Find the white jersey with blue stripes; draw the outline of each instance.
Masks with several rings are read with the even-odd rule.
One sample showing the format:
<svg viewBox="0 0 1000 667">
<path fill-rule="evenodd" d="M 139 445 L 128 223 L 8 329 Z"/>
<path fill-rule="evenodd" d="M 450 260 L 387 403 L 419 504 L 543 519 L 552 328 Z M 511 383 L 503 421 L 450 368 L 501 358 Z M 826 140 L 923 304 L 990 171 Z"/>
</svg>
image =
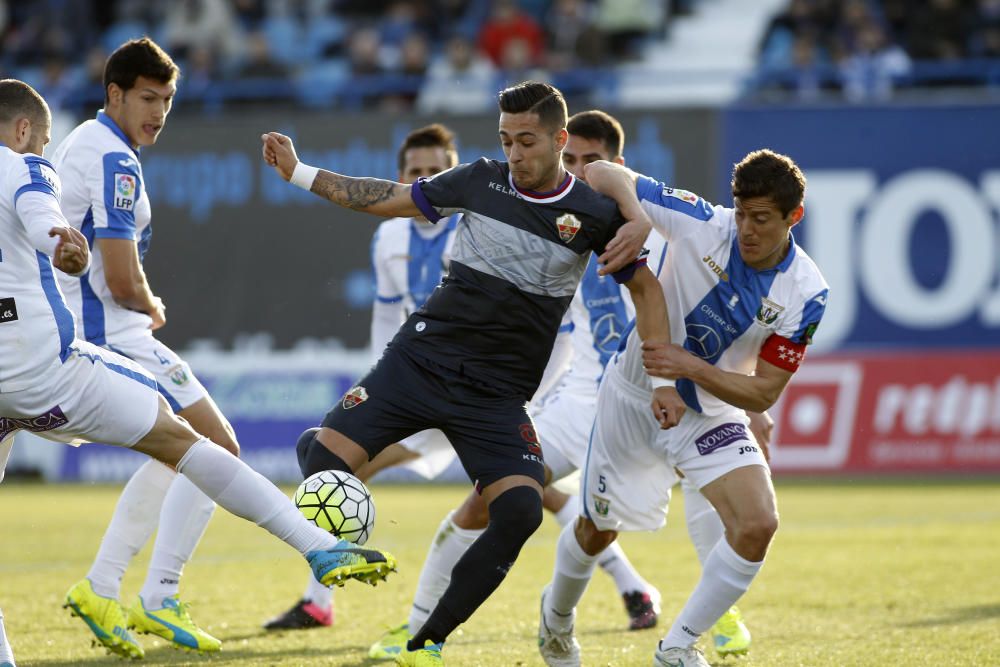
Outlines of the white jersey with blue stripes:
<svg viewBox="0 0 1000 667">
<path fill-rule="evenodd" d="M 133 149 L 126 134 L 101 110 L 95 119 L 83 122 L 61 143 L 54 154 L 53 163 L 63 181 L 62 209 L 68 221 L 85 235 L 92 250 L 91 270 L 81 278 L 60 277 L 61 285 L 82 329 L 82 337 L 99 346 L 131 338 L 148 330 L 152 322 L 148 315 L 117 305 L 107 285 L 101 253 L 95 241 L 102 238 L 131 240 L 137 243 L 140 261 L 148 248 L 151 234 L 151 212 L 137 151 Z"/>
<path fill-rule="evenodd" d="M 622 343 L 622 337 L 635 313 L 628 289 L 609 276 L 598 276 L 599 265 L 596 256 L 592 256 L 568 311 L 571 341 L 573 352 L 571 365 L 563 380 L 563 385 L 574 391 L 596 393 L 606 365 Z M 664 240 L 658 233 L 652 232 L 645 245 L 648 250 L 648 266 L 654 273 L 658 273 L 664 260 L 666 247 Z"/>
<path fill-rule="evenodd" d="M 640 175 L 637 182 L 637 195 L 644 210 L 650 215 L 655 229 L 668 243 L 664 265 L 659 276 L 668 307 L 672 342 L 726 371 L 752 375 L 759 357 L 794 372 L 824 313 L 829 287 L 812 259 L 792 241 L 788 254 L 775 268 L 758 271 L 747 266 L 740 257 L 733 208 L 711 205 L 696 195 Z M 640 342 L 633 330 L 614 362 L 629 381 L 649 391 L 649 380 L 642 366 Z M 676 387 L 690 409 L 709 415 L 721 414 L 732 407 L 687 379 L 679 379 Z"/>
<path fill-rule="evenodd" d="M 447 272 L 460 214 L 456 214 L 435 224 L 410 218 L 392 218 L 381 223 L 376 231 L 371 244 L 371 256 L 375 287 L 376 313 L 381 311 L 382 319 L 376 314 L 372 321 L 372 351 L 377 358 L 408 316 L 425 302 Z"/>
<path fill-rule="evenodd" d="M 75 337 L 74 321 L 59 289 L 50 257 L 57 241 L 47 236 L 53 226 L 65 224 L 58 207 L 59 179 L 50 163 L 35 154 L 19 154 L 0 144 L 0 351 L 0 393 L 20 391 L 38 384 L 48 371 L 66 360 Z"/>
</svg>

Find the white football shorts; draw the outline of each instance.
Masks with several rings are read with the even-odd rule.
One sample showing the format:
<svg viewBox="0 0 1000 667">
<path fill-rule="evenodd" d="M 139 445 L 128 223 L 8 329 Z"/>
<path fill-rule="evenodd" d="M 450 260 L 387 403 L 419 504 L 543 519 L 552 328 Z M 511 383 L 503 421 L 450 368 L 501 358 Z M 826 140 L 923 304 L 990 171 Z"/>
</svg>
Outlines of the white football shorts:
<svg viewBox="0 0 1000 667">
<path fill-rule="evenodd" d="M 142 439 L 154 426 L 159 408 L 159 398 L 155 379 L 137 363 L 105 349 L 76 339 L 65 362 L 34 386 L 25 390 L 0 394 L 0 443 L 17 430 L 25 430 L 50 440 L 71 444 L 94 442 L 130 447 Z"/>
<path fill-rule="evenodd" d="M 541 443 L 545 462 L 552 472 L 552 482 L 557 481 L 571 474 L 583 466 L 596 410 L 597 398 L 596 383 L 593 390 L 588 391 L 586 386 L 563 383 L 551 392 L 532 412 L 536 432 Z"/>
<path fill-rule="evenodd" d="M 399 443 L 409 451 L 420 454 L 420 458 L 404 463 L 403 467 L 414 471 L 427 479 L 433 479 L 442 473 L 457 456 L 450 442 L 439 429 L 426 429 L 403 439 Z"/>
<path fill-rule="evenodd" d="M 648 393 L 625 380 L 612 363 L 606 371 L 598 393 L 597 414 L 581 484 L 581 493 L 585 514 L 602 530 L 632 531 L 655 530 L 664 525 L 672 488 L 678 480 L 675 467 L 699 489 L 732 470 L 749 465 L 768 466 L 749 429 L 745 412 L 736 408 L 719 415 L 706 416 L 688 409 L 678 425 L 669 430 L 661 430 L 652 413 Z"/>
<path fill-rule="evenodd" d="M 208 395 L 207 391 L 194 374 L 188 364 L 172 350 L 154 337 L 150 331 L 146 331 L 135 337 L 116 341 L 106 345 L 109 349 L 138 363 L 152 375 L 157 383 L 158 389 L 175 413 L 187 408 Z"/>
</svg>

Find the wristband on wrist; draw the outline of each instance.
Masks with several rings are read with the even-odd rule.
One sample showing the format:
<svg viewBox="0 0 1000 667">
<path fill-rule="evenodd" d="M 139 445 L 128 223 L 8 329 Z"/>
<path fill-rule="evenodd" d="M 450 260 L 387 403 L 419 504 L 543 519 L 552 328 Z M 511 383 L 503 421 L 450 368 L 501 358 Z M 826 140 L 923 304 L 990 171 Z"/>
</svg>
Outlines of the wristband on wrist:
<svg viewBox="0 0 1000 667">
<path fill-rule="evenodd" d="M 305 164 L 300 161 L 296 164 L 289 182 L 305 190 L 310 190 L 320 169 Z"/>
<path fill-rule="evenodd" d="M 655 376 L 649 376 L 652 386 L 654 390 L 659 388 L 666 387 L 676 387 L 675 380 L 673 380 Z"/>
</svg>

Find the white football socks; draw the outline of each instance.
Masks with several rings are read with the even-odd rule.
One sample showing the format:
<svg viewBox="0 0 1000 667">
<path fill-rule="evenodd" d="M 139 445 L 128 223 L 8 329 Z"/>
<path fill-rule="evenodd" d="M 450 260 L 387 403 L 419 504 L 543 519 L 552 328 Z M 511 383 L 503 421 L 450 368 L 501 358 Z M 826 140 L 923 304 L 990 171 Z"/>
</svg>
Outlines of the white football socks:
<svg viewBox="0 0 1000 667">
<path fill-rule="evenodd" d="M 155 460 L 149 460 L 134 473 L 122 491 L 93 563 L 87 575 L 95 593 L 101 596 L 115 599 L 119 597 L 121 579 L 131 560 L 146 543 L 155 529 L 168 488 L 177 475 L 171 468 Z"/>
<path fill-rule="evenodd" d="M 310 574 L 306 589 L 302 597 L 307 601 L 325 610 L 331 609 L 333 604 L 333 591 L 332 587 L 327 587 Z"/>
<path fill-rule="evenodd" d="M 641 577 L 629 560 L 619 543 L 615 541 L 599 555 L 598 566 L 613 578 L 619 594 L 623 594 L 635 591 L 650 592 L 654 588 Z M 577 496 L 571 496 L 561 509 L 553 515 L 560 527 L 564 527 L 568 524 L 575 524 L 575 520 L 580 516 L 579 507 L 579 501 Z"/>
<path fill-rule="evenodd" d="M 452 571 L 456 563 L 477 538 L 484 533 L 485 529 L 461 529 L 452 520 L 455 511 L 451 511 L 443 520 L 433 538 L 419 578 L 408 621 L 410 633 L 414 633 L 422 627 L 449 585 Z"/>
<path fill-rule="evenodd" d="M 3 613 L 0 609 L 0 665 L 10 664 L 12 667 L 14 664 L 14 659 L 13 652 L 7 637 L 3 620 Z"/>
<path fill-rule="evenodd" d="M 288 497 L 269 481 L 254 471 L 242 461 L 223 448 L 206 439 L 201 439 L 192 445 L 178 463 L 177 470 L 187 476 L 198 488 L 226 510 L 240 517 L 254 522 L 294 548 L 304 555 L 312 550 L 332 548 L 339 542 L 337 538 L 306 520 Z"/>
<path fill-rule="evenodd" d="M 716 545 L 705 560 L 701 579 L 671 628 L 660 644 L 664 647 L 688 647 L 694 644 L 700 635 L 712 627 L 717 621 L 746 591 L 764 562 L 751 562 L 738 555 L 724 538 Z"/>
<path fill-rule="evenodd" d="M 565 631 L 572 627 L 575 609 L 587 588 L 600 555 L 592 556 L 584 552 L 576 538 L 573 523 L 568 523 L 563 529 L 557 541 L 557 551 L 553 577 L 543 611 L 547 625 L 555 631 Z"/>
<path fill-rule="evenodd" d="M 164 599 L 176 595 L 184 565 L 191 557 L 215 510 L 215 503 L 203 493 L 185 475 L 177 475 L 167 492 L 160 514 L 159 528 L 145 582 L 141 590 L 140 595 L 147 609 L 162 609 Z"/>
<path fill-rule="evenodd" d="M 685 516 L 689 535 L 697 553 L 700 563 L 704 566 L 710 552 L 723 537 L 725 532 L 724 526 L 716 510 L 711 504 L 689 480 L 682 478 L 681 485 L 684 495 Z"/>
</svg>

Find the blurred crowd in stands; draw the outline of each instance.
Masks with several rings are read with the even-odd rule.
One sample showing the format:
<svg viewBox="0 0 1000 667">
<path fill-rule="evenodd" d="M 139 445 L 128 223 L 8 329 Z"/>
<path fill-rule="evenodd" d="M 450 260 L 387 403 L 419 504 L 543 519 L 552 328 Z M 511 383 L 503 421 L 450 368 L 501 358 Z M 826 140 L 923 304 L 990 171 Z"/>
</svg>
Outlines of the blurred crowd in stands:
<svg viewBox="0 0 1000 667">
<path fill-rule="evenodd" d="M 774 17 L 761 39 L 760 60 L 755 87 L 760 91 L 777 90 L 791 92 L 800 100 L 818 99 L 833 92 L 855 101 L 878 101 L 887 99 L 900 88 L 935 86 L 1000 86 L 1000 0 L 790 0 L 785 10 Z"/>
<path fill-rule="evenodd" d="M 229 103 L 288 101 L 319 108 L 410 110 L 461 113 L 493 109 L 495 92 L 507 84 L 533 77 L 558 85 L 570 99 L 615 99 L 616 76 L 624 63 L 656 67 L 646 47 L 669 38 L 672 21 L 719 0 L 0 0 L 0 75 L 21 78 L 38 88 L 55 109 L 88 112 L 103 101 L 102 68 L 107 54 L 126 39 L 148 34 L 164 46 L 182 66 L 183 80 L 177 103 L 211 111 Z M 862 101 L 885 99 L 901 88 L 929 85 L 1000 86 L 1000 0 L 790 0 L 761 35 L 759 59 L 748 86 L 751 95 L 778 95 L 808 101 L 833 96 Z"/>
<path fill-rule="evenodd" d="M 600 83 L 600 76 L 587 73 L 639 58 L 646 40 L 662 38 L 670 15 L 687 11 L 696 0 L 0 0 L 0 74 L 21 78 L 36 86 L 53 106 L 74 109 L 99 103 L 104 96 L 100 83 L 105 56 L 126 39 L 147 34 L 157 40 L 182 65 L 183 83 L 177 102 L 196 102 L 209 106 L 227 101 L 292 100 L 319 107 L 411 109 L 464 112 L 492 109 L 495 94 L 505 83 L 535 76 L 583 93 Z"/>
</svg>

